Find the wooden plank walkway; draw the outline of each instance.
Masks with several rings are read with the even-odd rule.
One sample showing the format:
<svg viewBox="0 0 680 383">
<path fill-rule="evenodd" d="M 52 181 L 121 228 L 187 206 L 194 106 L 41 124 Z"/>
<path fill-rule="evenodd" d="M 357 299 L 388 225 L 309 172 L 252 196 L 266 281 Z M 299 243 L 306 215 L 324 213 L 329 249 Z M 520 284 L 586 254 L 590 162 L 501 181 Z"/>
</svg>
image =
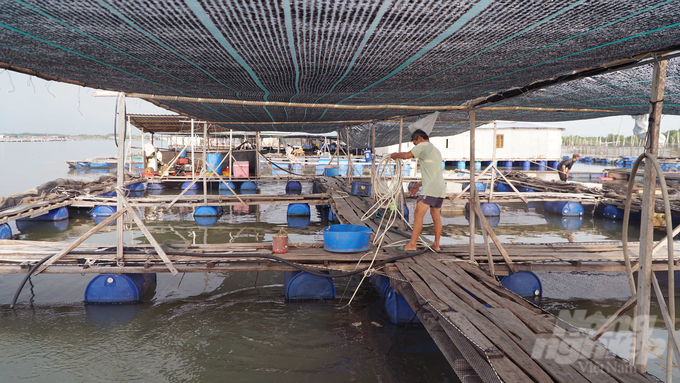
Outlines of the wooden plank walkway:
<svg viewBox="0 0 680 383">
<path fill-rule="evenodd" d="M 443 262 L 430 252 L 408 259 L 400 260 L 385 269 L 396 290 L 403 294 L 426 328 L 432 335 L 454 370 L 465 377 L 465 381 L 502 382 L 563 382 L 567 383 L 592 382 L 652 382 L 657 380 L 650 375 L 639 373 L 625 361 L 607 349 L 600 343 L 592 341 L 583 333 L 564 323 L 559 323 L 556 317 L 531 304 L 505 288 L 478 266 L 462 261 L 460 257 L 451 256 L 456 262 Z M 377 225 L 369 220 L 361 221 L 366 202 L 347 194 L 347 190 L 336 180 L 326 178 L 321 181 L 321 189 L 330 193 L 333 207 L 342 222 L 370 226 L 375 230 Z M 404 238 L 388 232 L 387 242 Z M 395 253 L 394 249 L 388 248 L 387 253 Z"/>
</svg>

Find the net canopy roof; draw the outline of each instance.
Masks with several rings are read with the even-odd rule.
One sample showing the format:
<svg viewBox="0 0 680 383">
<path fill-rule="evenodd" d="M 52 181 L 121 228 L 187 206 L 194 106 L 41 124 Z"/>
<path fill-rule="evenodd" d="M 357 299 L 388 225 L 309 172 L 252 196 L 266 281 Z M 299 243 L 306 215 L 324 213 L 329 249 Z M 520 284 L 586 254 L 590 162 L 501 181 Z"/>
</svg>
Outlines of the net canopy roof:
<svg viewBox="0 0 680 383">
<path fill-rule="evenodd" d="M 304 107 L 236 105 L 219 103 L 160 100 L 154 101 L 185 116 L 208 121 L 222 129 L 322 133 L 349 126 L 356 132 L 367 131 L 366 121 L 380 121 L 377 143 L 396 142 L 395 119 L 427 113 L 416 106 L 478 106 L 509 107 L 509 110 L 478 110 L 477 120 L 561 121 L 607 116 L 612 113 L 575 111 L 545 112 L 519 109 L 515 107 L 574 108 L 602 108 L 626 114 L 642 114 L 648 112 L 652 73 L 651 64 L 633 66 L 650 59 L 652 52 L 674 53 L 680 46 L 680 1 L 625 0 L 468 0 L 317 1 L 218 0 L 0 0 L 0 67 L 101 89 L 153 95 L 308 104 Z M 669 65 L 663 113 L 680 114 L 679 59 L 671 59 Z M 450 134 L 468 129 L 466 110 L 441 113 L 434 135 Z M 404 105 L 413 109 L 354 109 L 316 108 L 311 104 L 370 105 Z"/>
</svg>

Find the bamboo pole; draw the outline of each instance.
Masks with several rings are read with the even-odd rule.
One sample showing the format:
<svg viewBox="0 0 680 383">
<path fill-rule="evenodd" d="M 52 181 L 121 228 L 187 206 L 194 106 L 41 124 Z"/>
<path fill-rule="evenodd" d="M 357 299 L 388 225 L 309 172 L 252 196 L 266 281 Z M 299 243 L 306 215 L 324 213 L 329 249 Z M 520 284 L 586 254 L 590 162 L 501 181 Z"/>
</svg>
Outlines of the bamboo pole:
<svg viewBox="0 0 680 383">
<path fill-rule="evenodd" d="M 194 153 L 195 149 L 194 142 L 194 119 L 191 119 L 191 152 L 192 150 L 191 157 L 191 164 L 192 180 L 196 179 L 195 178 L 195 160 Z"/>
<path fill-rule="evenodd" d="M 126 105 L 126 97 L 124 93 L 119 93 L 117 101 L 118 105 L 117 106 L 118 114 L 117 119 L 118 139 L 117 184 L 117 211 L 122 210 L 123 206 L 123 190 L 125 178 L 124 166 L 125 148 L 125 127 Z M 116 259 L 118 263 L 123 262 L 124 250 L 123 231 L 124 222 L 121 216 L 117 220 L 116 230 L 117 228 L 117 246 Z"/>
<path fill-rule="evenodd" d="M 651 161 L 645 161 L 644 182 L 641 213 L 640 248 L 639 254 L 640 260 L 640 267 L 638 275 L 637 292 L 637 299 L 638 303 L 636 310 L 637 322 L 634 331 L 636 335 L 635 344 L 635 367 L 641 373 L 647 372 L 649 330 L 650 322 L 649 316 L 651 293 L 653 233 L 653 225 L 656 178 L 656 171 Z M 657 157 L 661 113 L 665 84 L 667 61 L 654 62 L 651 98 L 651 107 L 645 153 L 650 153 Z M 672 359 L 670 355 L 668 359 Z"/>
<path fill-rule="evenodd" d="M 232 181 L 233 167 L 233 163 L 232 159 L 233 159 L 232 153 L 233 147 L 233 131 L 234 130 L 230 129 L 229 134 L 229 154 L 228 152 L 229 158 L 229 180 Z M 279 142 L 279 148 L 280 146 L 280 140 Z"/>
<path fill-rule="evenodd" d="M 257 152 L 256 159 L 257 163 L 256 164 L 256 175 L 258 179 L 261 177 L 260 156 L 260 152 L 261 148 L 260 143 L 260 131 L 256 132 L 256 154 Z"/>
<path fill-rule="evenodd" d="M 207 145 L 208 133 L 207 122 L 204 122 L 203 137 L 203 168 L 206 169 L 207 159 Z M 204 204 L 207 205 L 207 181 L 206 177 L 207 171 L 203 171 L 203 188 Z"/>
<path fill-rule="evenodd" d="M 496 159 L 497 137 L 497 121 L 494 121 L 493 137 L 492 144 L 492 166 L 495 170 L 496 166 Z M 495 172 L 496 171 L 491 171 L 491 179 L 488 199 L 489 197 L 489 202 L 491 202 L 493 195 Z"/>
<path fill-rule="evenodd" d="M 469 111 L 470 133 L 470 193 L 469 226 L 469 257 L 472 262 L 475 263 L 475 219 L 475 209 L 474 209 L 477 191 L 476 187 L 474 166 L 475 160 L 475 109 Z"/>
<path fill-rule="evenodd" d="M 384 104 L 380 105 L 359 105 L 304 103 L 298 103 L 267 101 L 253 101 L 226 99 L 202 98 L 175 96 L 170 96 L 136 93 L 127 93 L 127 97 L 132 97 L 153 100 L 159 100 L 202 103 L 211 103 L 246 106 L 266 106 L 313 108 L 355 110 L 380 110 L 384 109 L 405 110 L 438 111 L 469 110 L 469 106 L 424 106 Z M 623 113 L 622 111 L 592 108 L 549 108 L 527 107 L 480 107 L 476 110 L 505 111 L 534 111 L 557 112 L 579 112 L 612 113 L 619 114 Z"/>
<path fill-rule="evenodd" d="M 373 185 L 371 188 L 371 197 L 375 197 L 376 172 L 375 159 L 376 154 L 375 151 L 375 124 L 371 124 L 371 132 L 372 136 L 371 143 L 371 184 Z"/>
</svg>

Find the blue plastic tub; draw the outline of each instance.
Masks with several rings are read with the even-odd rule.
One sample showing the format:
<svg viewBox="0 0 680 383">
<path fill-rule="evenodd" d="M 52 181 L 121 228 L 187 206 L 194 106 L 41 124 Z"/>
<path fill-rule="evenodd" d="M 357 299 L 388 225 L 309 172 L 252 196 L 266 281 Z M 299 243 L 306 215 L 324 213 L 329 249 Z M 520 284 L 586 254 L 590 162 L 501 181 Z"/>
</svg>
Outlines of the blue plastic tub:
<svg viewBox="0 0 680 383">
<path fill-rule="evenodd" d="M 338 167 L 326 167 L 324 170 L 324 176 L 338 176 L 340 172 Z"/>
<path fill-rule="evenodd" d="M 101 304 L 112 303 L 132 303 L 139 302 L 141 298 L 156 282 L 156 274 L 152 273 L 146 273 L 142 274 L 101 274 L 92 279 L 89 283 L 85 291 L 84 296 L 86 303 L 97 303 Z"/>
<path fill-rule="evenodd" d="M 11 239 L 12 237 L 12 231 L 10 226 L 6 223 L 1 225 L 0 226 L 0 239 Z"/>
<path fill-rule="evenodd" d="M 47 213 L 36 217 L 30 218 L 21 218 L 16 221 L 57 221 L 69 219 L 69 215 L 67 207 L 59 207 L 61 208 L 52 209 Z"/>
<path fill-rule="evenodd" d="M 372 231 L 370 228 L 362 226 L 346 224 L 339 225 L 332 225 L 323 229 L 324 245 L 324 249 L 327 251 L 339 253 L 364 251 L 369 249 L 369 241 Z"/>
<path fill-rule="evenodd" d="M 286 271 L 284 274 L 284 284 L 286 292 L 286 299 L 291 300 L 331 299 L 335 298 L 335 289 L 331 278 L 316 276 L 300 271 Z"/>
<path fill-rule="evenodd" d="M 208 166 L 206 170 L 208 175 L 215 174 L 215 173 L 221 175 L 222 173 L 222 168 L 220 164 L 222 160 L 222 157 L 220 153 L 207 153 L 206 158 L 207 166 Z"/>
<path fill-rule="evenodd" d="M 308 204 L 304 203 L 294 203 L 289 205 L 287 209 L 287 215 L 290 216 L 309 216 L 310 214 L 310 208 Z"/>
<path fill-rule="evenodd" d="M 579 202 L 567 201 L 548 201 L 545 205 L 545 210 L 551 212 L 565 216 L 581 216 L 584 214 L 584 210 L 582 206 Z"/>
</svg>

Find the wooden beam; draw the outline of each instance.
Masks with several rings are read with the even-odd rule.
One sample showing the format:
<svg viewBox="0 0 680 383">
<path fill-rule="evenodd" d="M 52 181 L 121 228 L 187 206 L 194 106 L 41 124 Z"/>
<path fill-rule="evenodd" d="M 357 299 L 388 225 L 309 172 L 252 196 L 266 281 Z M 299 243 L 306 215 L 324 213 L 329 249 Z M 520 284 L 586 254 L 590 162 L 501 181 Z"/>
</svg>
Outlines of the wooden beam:
<svg viewBox="0 0 680 383">
<path fill-rule="evenodd" d="M 117 100 L 117 124 L 118 136 L 117 173 L 116 177 L 117 181 L 117 211 L 121 211 L 123 207 L 123 198 L 125 178 L 124 158 L 125 156 L 125 133 L 126 97 L 124 93 L 119 93 Z M 123 256 L 123 249 L 124 245 L 123 236 L 124 231 L 123 229 L 124 225 L 123 218 L 119 216 L 117 223 L 117 261 L 121 263 Z"/>
<path fill-rule="evenodd" d="M 470 151 L 470 198 L 469 203 L 470 207 L 469 212 L 469 259 L 474 263 L 475 249 L 475 211 L 474 207 L 477 193 L 475 178 L 474 161 L 475 163 L 475 110 L 469 110 L 470 122 L 470 137 L 469 141 Z"/>
<path fill-rule="evenodd" d="M 638 273 L 637 294 L 638 305 L 636 309 L 637 319 L 634 331 L 636 335 L 635 344 L 635 366 L 638 371 L 644 374 L 647 370 L 648 353 L 649 319 L 651 282 L 652 276 L 653 225 L 656 182 L 656 171 L 651 161 L 645 161 L 644 182 L 641 215 L 640 244 L 640 269 Z M 658 153 L 658 144 L 667 65 L 667 61 L 660 61 L 654 63 L 651 98 L 651 108 L 649 120 L 645 153 L 650 153 L 656 157 Z"/>
</svg>

